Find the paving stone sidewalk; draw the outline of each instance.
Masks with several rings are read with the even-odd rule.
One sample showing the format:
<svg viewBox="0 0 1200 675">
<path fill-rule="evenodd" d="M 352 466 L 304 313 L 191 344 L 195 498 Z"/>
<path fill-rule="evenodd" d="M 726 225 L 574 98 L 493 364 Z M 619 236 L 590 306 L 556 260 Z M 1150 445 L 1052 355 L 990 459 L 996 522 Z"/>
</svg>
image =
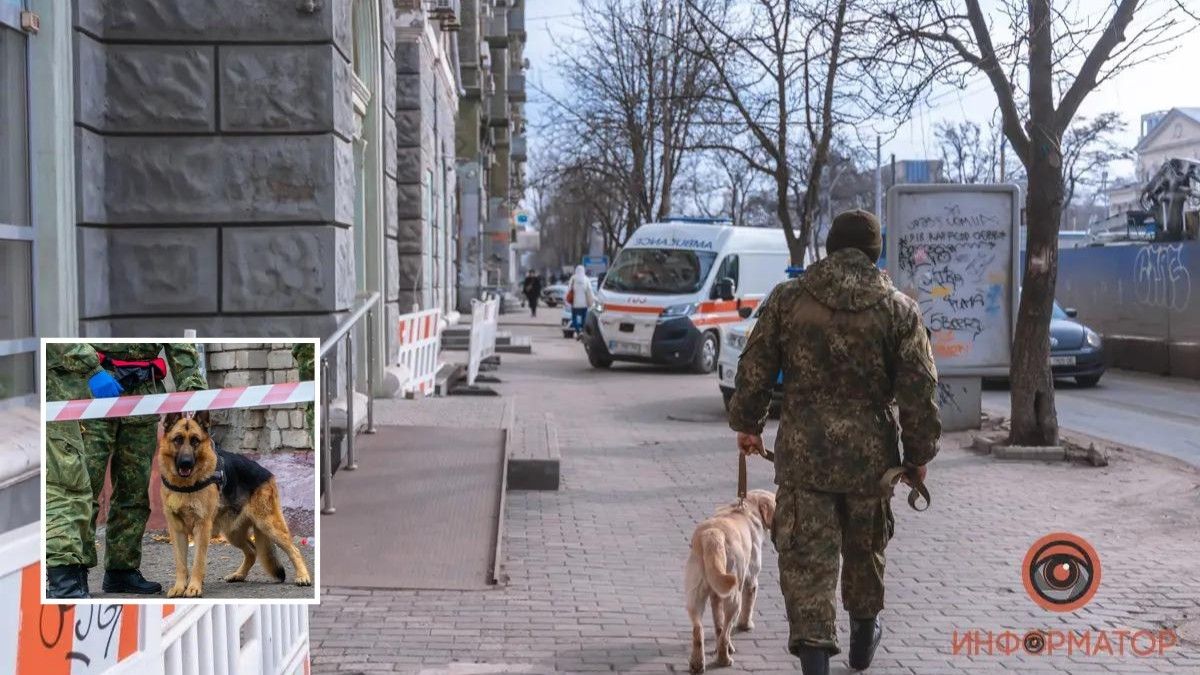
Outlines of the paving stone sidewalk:
<svg viewBox="0 0 1200 675">
<path fill-rule="evenodd" d="M 507 584 L 493 590 L 474 592 L 368 590 L 326 587 L 311 619 L 314 672 L 486 673 L 491 672 L 686 672 L 690 632 L 683 605 L 682 572 L 692 528 L 735 493 L 736 461 L 732 435 L 723 424 L 715 378 L 618 364 L 610 372 L 590 369 L 578 343 L 558 338 L 555 324 L 517 327 L 513 332 L 535 336 L 533 356 L 505 355 L 498 390 L 517 401 L 517 416 L 554 414 L 562 447 L 562 489 L 557 492 L 515 492 L 508 495 L 504 550 Z M 1200 618 L 1200 474 L 1173 459 L 1119 452 L 1107 468 L 1027 462 L 1000 462 L 967 449 L 968 435 L 949 435 L 929 474 L 934 507 L 918 515 L 896 498 L 897 534 L 888 550 L 886 635 L 871 672 L 919 674 L 994 672 L 1047 673 L 1200 672 L 1200 645 L 1185 642 L 1152 657 L 1094 655 L 953 654 L 954 631 L 1107 630 L 1157 630 Z M 1094 544 L 1102 561 L 1102 582 L 1092 603 L 1076 613 L 1056 615 L 1035 606 L 1023 589 L 1019 570 L 1026 551 L 1039 536 L 1056 531 L 1076 532 Z M 735 635 L 735 666 L 713 672 L 796 672 L 795 660 L 784 651 L 787 631 L 773 550 L 768 541 L 754 632 Z M 751 487 L 772 487 L 769 464 L 751 463 Z M 447 402 L 445 424 L 463 424 Z M 835 659 L 834 672 L 846 672 L 844 653 Z M 711 663 L 712 621 L 706 618 Z M 841 616 L 843 651 L 847 617 Z"/>
</svg>

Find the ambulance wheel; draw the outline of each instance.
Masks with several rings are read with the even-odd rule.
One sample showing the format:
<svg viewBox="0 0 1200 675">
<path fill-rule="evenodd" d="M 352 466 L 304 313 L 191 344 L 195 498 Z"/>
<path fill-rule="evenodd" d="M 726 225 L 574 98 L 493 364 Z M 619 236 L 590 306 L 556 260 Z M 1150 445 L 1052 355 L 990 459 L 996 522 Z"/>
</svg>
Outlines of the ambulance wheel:
<svg viewBox="0 0 1200 675">
<path fill-rule="evenodd" d="M 700 374 L 712 373 L 717 367 L 719 352 L 719 341 L 716 332 L 704 332 L 697 348 L 691 367 L 692 372 Z"/>
<path fill-rule="evenodd" d="M 589 349 L 587 352 L 589 363 L 593 368 L 602 369 L 607 369 L 611 367 L 613 363 L 612 359 L 608 357 L 600 355 L 594 353 L 594 351 Z"/>
</svg>

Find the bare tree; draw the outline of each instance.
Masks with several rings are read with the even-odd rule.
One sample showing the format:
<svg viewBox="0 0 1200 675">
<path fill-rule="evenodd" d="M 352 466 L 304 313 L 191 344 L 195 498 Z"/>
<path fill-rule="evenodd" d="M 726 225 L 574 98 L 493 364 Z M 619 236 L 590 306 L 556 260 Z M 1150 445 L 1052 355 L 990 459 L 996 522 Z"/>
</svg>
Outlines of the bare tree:
<svg viewBox="0 0 1200 675">
<path fill-rule="evenodd" d="M 1078 187 L 1090 187 L 1096 190 L 1099 186 L 1098 173 L 1114 161 L 1129 158 L 1131 154 L 1118 139 L 1118 135 L 1124 132 L 1127 126 L 1117 112 L 1105 112 L 1093 118 L 1080 117 L 1066 132 L 1063 139 L 1064 212 L 1069 211 L 1073 204 Z"/>
<path fill-rule="evenodd" d="M 997 178 L 997 157 L 991 150 L 990 144 L 985 144 L 980 126 L 972 121 L 967 120 L 956 123 L 944 121 L 935 125 L 934 132 L 949 182 L 971 184 L 986 182 L 995 182 Z"/>
<path fill-rule="evenodd" d="M 1027 172 L 1028 186 L 1026 193 L 1027 249 L 1025 270 L 1010 372 L 1012 422 L 1010 442 L 1021 445 L 1055 445 L 1059 441 L 1052 374 L 1049 365 L 1049 329 L 1057 271 L 1057 240 L 1066 193 L 1063 139 L 1088 93 L 1118 73 L 1162 54 L 1197 24 L 1177 0 L 1115 0 L 1103 3 L 1055 2 L 1051 0 L 994 0 L 991 18 L 979 0 L 899 0 L 888 14 L 897 42 L 910 47 L 909 57 L 927 64 L 929 71 L 953 78 L 958 87 L 969 74 L 984 74 L 995 94 L 1006 138 Z"/>
<path fill-rule="evenodd" d="M 550 105 L 545 130 L 548 140 L 563 148 L 562 168 L 585 172 L 619 186 L 628 203 L 624 211 L 626 225 L 611 232 L 617 247 L 625 243 L 622 233 L 648 221 L 664 219 L 671 211 L 674 188 L 693 133 L 693 123 L 706 91 L 707 62 L 675 46 L 693 40 L 683 15 L 670 0 L 584 0 L 581 7 L 582 37 L 559 44 L 557 68 L 568 89 L 564 95 L 538 89 Z"/>
<path fill-rule="evenodd" d="M 737 155 L 774 184 L 776 216 L 785 233 L 793 264 L 802 265 L 821 206 L 821 185 L 837 130 L 852 130 L 860 123 L 910 109 L 914 93 L 922 88 L 909 81 L 913 71 L 881 51 L 878 30 L 879 0 L 717 0 L 716 8 L 701 6 L 700 0 L 683 0 L 694 32 L 702 47 L 700 54 L 713 68 L 716 83 L 711 99 L 718 105 L 706 110 L 704 124 L 709 127 L 734 127 L 739 143 L 711 143 L 710 148 Z M 798 202 L 793 210 L 789 196 Z"/>
</svg>

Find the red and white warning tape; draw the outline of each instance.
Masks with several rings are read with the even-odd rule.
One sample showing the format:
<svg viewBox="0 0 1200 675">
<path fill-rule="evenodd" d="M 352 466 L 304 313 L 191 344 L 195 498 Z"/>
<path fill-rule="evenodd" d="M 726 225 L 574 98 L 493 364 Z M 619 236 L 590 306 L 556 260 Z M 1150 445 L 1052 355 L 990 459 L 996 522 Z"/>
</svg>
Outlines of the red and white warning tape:
<svg viewBox="0 0 1200 675">
<path fill-rule="evenodd" d="M 46 419 L 51 422 L 163 414 L 167 413 L 259 407 L 315 401 L 315 386 L 313 380 L 264 385 L 160 394 L 46 402 Z"/>
</svg>

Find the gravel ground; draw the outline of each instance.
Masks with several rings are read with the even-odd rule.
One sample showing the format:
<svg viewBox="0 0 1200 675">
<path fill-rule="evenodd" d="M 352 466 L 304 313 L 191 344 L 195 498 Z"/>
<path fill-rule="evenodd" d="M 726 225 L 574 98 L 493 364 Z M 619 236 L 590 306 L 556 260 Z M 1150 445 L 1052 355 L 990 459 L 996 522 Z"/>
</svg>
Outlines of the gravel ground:
<svg viewBox="0 0 1200 675">
<path fill-rule="evenodd" d="M 207 568 L 203 597 L 225 601 L 269 599 L 310 599 L 315 597 L 315 586 L 300 587 L 293 584 L 295 573 L 290 561 L 280 552 L 281 559 L 287 574 L 287 580 L 281 584 L 274 581 L 257 561 L 244 583 L 231 583 L 223 581 L 223 577 L 237 569 L 243 558 L 241 551 L 222 541 L 209 544 Z M 143 553 L 141 571 L 148 580 L 162 583 L 164 593 L 157 595 L 123 594 L 107 594 L 100 591 L 104 572 L 102 564 L 89 571 L 89 586 L 93 597 L 129 599 L 138 598 L 166 598 L 166 592 L 174 582 L 175 570 L 173 550 L 169 542 L 155 540 L 166 535 L 146 534 L 143 539 Z M 315 576 L 314 548 L 310 546 L 299 546 L 311 574 Z M 101 536 L 97 543 L 98 558 L 103 561 L 104 543 Z M 189 562 L 196 551 L 192 545 L 189 549 Z"/>
</svg>

